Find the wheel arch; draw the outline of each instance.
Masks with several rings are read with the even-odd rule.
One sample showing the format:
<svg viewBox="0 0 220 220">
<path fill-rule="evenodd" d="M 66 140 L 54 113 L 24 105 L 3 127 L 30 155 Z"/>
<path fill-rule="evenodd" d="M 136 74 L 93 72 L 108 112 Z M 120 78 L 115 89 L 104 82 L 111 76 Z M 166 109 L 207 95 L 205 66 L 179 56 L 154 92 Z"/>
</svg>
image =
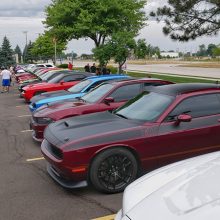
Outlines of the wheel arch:
<svg viewBox="0 0 220 220">
<path fill-rule="evenodd" d="M 138 166 L 138 173 L 140 174 L 142 170 L 142 167 L 140 158 L 136 150 L 132 147 L 128 145 L 116 144 L 118 145 L 113 145 L 107 146 L 95 152 L 95 153 L 89 162 L 88 170 L 87 175 L 87 179 L 88 183 L 91 183 L 89 175 L 90 173 L 90 169 L 93 162 L 96 157 L 103 152 L 110 149 L 118 148 L 122 148 L 127 150 L 134 155 L 135 158 L 137 162 Z"/>
</svg>

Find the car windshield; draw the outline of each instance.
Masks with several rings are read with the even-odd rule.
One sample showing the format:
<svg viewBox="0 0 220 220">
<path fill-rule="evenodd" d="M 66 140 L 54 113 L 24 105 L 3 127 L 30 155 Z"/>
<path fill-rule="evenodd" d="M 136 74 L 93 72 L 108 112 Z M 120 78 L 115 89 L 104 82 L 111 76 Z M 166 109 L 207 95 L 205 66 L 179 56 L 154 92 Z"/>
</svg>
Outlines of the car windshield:
<svg viewBox="0 0 220 220">
<path fill-rule="evenodd" d="M 157 119 L 173 101 L 174 97 L 173 97 L 166 95 L 153 92 L 144 92 L 133 99 L 129 101 L 121 107 L 114 111 L 113 113 L 119 116 L 124 118 L 138 120 L 150 122 L 155 122 Z"/>
<path fill-rule="evenodd" d="M 86 102 L 93 103 L 97 102 L 98 100 L 110 91 L 113 87 L 113 85 L 111 84 L 103 84 L 99 86 L 95 89 L 83 96 L 82 99 L 86 101 Z"/>
<path fill-rule="evenodd" d="M 48 83 L 56 83 L 61 82 L 59 81 L 63 78 L 63 74 L 60 74 L 55 77 L 49 80 Z"/>
<path fill-rule="evenodd" d="M 80 92 L 92 82 L 89 80 L 84 80 L 79 83 L 75 85 L 68 89 L 69 92 L 75 93 L 79 93 Z"/>
<path fill-rule="evenodd" d="M 47 81 L 48 78 L 54 74 L 55 74 L 56 71 L 50 71 L 46 73 L 39 77 L 43 80 L 41 81 Z"/>
</svg>

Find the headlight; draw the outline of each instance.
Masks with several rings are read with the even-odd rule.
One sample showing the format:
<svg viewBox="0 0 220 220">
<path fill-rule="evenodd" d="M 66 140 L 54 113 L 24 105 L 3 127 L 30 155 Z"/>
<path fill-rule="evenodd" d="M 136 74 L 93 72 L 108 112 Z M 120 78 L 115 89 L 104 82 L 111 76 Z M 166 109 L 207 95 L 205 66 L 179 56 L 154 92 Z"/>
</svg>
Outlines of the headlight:
<svg viewBox="0 0 220 220">
<path fill-rule="evenodd" d="M 54 121 L 52 119 L 47 117 L 42 117 L 44 118 L 36 118 L 37 123 L 42 124 L 48 124 Z"/>
</svg>

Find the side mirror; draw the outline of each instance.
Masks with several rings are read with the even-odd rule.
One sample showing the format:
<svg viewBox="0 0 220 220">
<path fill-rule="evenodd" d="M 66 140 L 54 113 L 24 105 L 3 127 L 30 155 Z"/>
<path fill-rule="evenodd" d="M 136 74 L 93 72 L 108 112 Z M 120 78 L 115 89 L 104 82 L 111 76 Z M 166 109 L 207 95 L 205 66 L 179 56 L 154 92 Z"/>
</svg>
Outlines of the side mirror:
<svg viewBox="0 0 220 220">
<path fill-rule="evenodd" d="M 114 102 L 114 98 L 112 97 L 108 97 L 104 99 L 104 101 L 106 104 L 113 103 Z"/>
<path fill-rule="evenodd" d="M 60 83 L 62 86 L 64 83 L 63 79 Z"/>
<path fill-rule="evenodd" d="M 182 122 L 190 122 L 192 120 L 192 116 L 191 116 L 187 114 L 182 114 L 177 117 L 176 125 L 178 125 Z"/>
</svg>

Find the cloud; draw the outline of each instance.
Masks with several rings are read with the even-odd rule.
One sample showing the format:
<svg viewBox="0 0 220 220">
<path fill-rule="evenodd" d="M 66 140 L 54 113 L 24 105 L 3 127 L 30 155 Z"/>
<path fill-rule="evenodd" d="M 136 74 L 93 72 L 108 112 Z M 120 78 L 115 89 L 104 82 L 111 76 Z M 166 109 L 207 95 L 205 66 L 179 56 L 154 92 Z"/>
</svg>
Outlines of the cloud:
<svg viewBox="0 0 220 220">
<path fill-rule="evenodd" d="M 49 4 L 52 1 L 50 0 L 16 0 L 18 1 L 10 0 L 1 0 L 0 3 L 0 17 L 42 17 L 44 16 L 44 12 L 45 6 Z"/>
</svg>

